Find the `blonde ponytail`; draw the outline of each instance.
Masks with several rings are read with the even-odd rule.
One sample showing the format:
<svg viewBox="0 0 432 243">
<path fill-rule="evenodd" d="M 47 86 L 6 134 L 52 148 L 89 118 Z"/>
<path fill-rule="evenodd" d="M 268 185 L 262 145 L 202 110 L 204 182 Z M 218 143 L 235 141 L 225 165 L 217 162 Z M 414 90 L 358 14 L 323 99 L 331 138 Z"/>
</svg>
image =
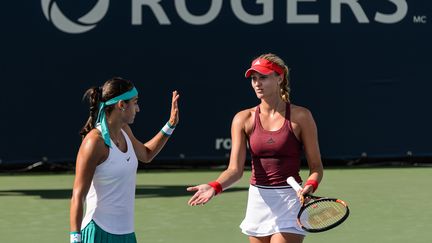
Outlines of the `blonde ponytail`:
<svg viewBox="0 0 432 243">
<path fill-rule="evenodd" d="M 281 97 L 284 102 L 289 103 L 290 101 L 290 94 L 291 88 L 290 90 L 289 75 L 289 69 L 288 67 L 282 59 L 276 55 L 272 53 L 268 53 L 260 56 L 259 58 L 262 58 L 272 62 L 283 68 L 284 72 L 284 76 L 282 82 L 279 84 L 280 88 L 280 93 Z"/>
</svg>

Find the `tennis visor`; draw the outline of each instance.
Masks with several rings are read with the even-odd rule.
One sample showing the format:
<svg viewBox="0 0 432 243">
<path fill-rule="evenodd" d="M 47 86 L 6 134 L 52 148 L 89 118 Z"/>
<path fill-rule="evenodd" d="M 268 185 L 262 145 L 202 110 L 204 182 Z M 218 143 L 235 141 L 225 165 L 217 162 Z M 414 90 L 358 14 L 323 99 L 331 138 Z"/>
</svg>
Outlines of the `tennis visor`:
<svg viewBox="0 0 432 243">
<path fill-rule="evenodd" d="M 282 67 L 281 67 L 275 63 L 263 58 L 257 58 L 252 62 L 251 66 L 245 73 L 245 78 L 249 78 L 253 70 L 259 73 L 264 75 L 268 75 L 274 72 L 278 73 L 279 75 L 283 75 L 284 71 L 283 71 Z"/>
</svg>

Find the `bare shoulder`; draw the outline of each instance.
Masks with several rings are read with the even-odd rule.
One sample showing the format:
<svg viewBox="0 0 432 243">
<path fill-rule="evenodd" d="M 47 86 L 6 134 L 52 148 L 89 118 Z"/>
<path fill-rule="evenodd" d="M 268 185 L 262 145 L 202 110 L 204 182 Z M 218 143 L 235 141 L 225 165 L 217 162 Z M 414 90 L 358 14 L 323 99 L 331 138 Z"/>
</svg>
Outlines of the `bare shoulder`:
<svg viewBox="0 0 432 243">
<path fill-rule="evenodd" d="M 240 111 L 235 115 L 233 120 L 242 121 L 244 122 L 245 121 L 249 119 L 255 111 L 255 108 L 250 108 L 248 109 L 247 109 Z"/>
<path fill-rule="evenodd" d="M 87 144 L 95 146 L 104 142 L 100 131 L 97 129 L 92 129 L 85 137 L 82 142 L 83 144 Z"/>
<path fill-rule="evenodd" d="M 291 105 L 291 118 L 293 122 L 300 123 L 311 121 L 313 121 L 313 117 L 311 111 L 308 109 L 304 107 L 292 104 Z"/>
<path fill-rule="evenodd" d="M 251 108 L 249 108 L 238 112 L 234 117 L 233 120 L 233 124 L 240 124 L 244 125 L 250 123 L 255 114 L 255 107 Z"/>
<path fill-rule="evenodd" d="M 232 123 L 233 127 L 238 127 L 242 128 L 242 130 L 248 134 L 252 128 L 255 114 L 255 107 L 251 108 L 249 108 L 241 111 L 236 114 L 233 119 Z"/>
<path fill-rule="evenodd" d="M 101 135 L 100 131 L 96 129 L 92 129 L 85 137 L 82 142 L 81 144 L 79 153 L 86 156 L 93 157 L 96 159 L 103 158 L 107 157 L 108 151 L 108 149 L 105 144 L 104 140 Z"/>
</svg>

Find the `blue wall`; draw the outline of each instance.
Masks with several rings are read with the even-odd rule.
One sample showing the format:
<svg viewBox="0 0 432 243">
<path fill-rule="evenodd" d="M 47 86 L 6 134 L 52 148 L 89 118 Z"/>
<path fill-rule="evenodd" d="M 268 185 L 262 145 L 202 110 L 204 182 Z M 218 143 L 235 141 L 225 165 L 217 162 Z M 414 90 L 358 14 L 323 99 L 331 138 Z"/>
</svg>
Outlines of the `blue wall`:
<svg viewBox="0 0 432 243">
<path fill-rule="evenodd" d="M 248 0 L 159 0 L 96 1 L 37 0 L 28 2 L 8 1 L 3 3 L 2 41 L 0 65 L 2 80 L 0 101 L 2 105 L 0 161 L 34 161 L 46 156 L 50 160 L 74 160 L 80 142 L 79 131 L 88 116 L 87 104 L 80 102 L 83 94 L 91 85 L 100 85 L 112 76 L 120 76 L 132 80 L 139 89 L 141 110 L 133 125 L 135 135 L 143 141 L 150 139 L 163 125 L 169 117 L 171 91 L 175 89 L 180 92 L 181 122 L 171 140 L 160 154 L 158 159 L 225 159 L 228 153 L 231 121 L 236 112 L 259 104 L 249 82 L 243 75 L 253 58 L 262 53 L 273 52 L 282 57 L 291 69 L 292 95 L 293 103 L 310 108 L 317 122 L 322 156 L 328 158 L 355 158 L 364 152 L 373 157 L 400 157 L 410 151 L 416 156 L 431 156 L 432 152 L 430 145 L 432 117 L 430 110 L 431 101 L 432 37 L 432 1 L 392 0 L 361 1 L 348 0 L 316 1 L 306 2 L 291 0 L 265 1 L 264 5 Z M 266 17 L 260 18 L 264 11 Z"/>
</svg>

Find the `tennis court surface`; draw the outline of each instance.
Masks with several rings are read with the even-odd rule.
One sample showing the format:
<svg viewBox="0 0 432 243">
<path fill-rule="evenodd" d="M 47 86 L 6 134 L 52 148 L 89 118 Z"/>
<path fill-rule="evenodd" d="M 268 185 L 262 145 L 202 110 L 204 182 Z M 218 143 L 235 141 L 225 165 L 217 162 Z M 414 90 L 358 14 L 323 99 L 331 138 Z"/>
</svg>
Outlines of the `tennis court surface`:
<svg viewBox="0 0 432 243">
<path fill-rule="evenodd" d="M 365 242 L 378 243 L 431 243 L 431 225 L 432 212 L 430 208 L 432 197 L 432 168 L 382 168 L 326 169 L 324 179 L 316 194 L 338 197 L 346 201 L 351 209 L 351 216 L 340 226 L 327 232 L 308 235 L 304 242 L 309 243 L 327 242 L 338 243 L 361 243 Z M 218 176 L 221 170 L 148 170 L 138 172 L 137 180 L 135 224 L 138 242 L 149 242 L 212 243 L 221 242 L 230 243 L 247 242 L 247 238 L 241 233 L 239 226 L 245 211 L 248 183 L 250 171 L 246 171 L 241 181 L 217 197 L 205 206 L 191 207 L 186 204 L 191 194 L 185 190 L 187 186 L 210 181 Z M 27 173 L 25 174 L 0 174 L 0 242 L 13 242 L 17 243 L 38 242 L 50 243 L 67 242 L 69 235 L 69 202 L 74 174 L 69 173 L 45 174 Z M 308 172 L 302 169 L 303 179 Z"/>
</svg>

